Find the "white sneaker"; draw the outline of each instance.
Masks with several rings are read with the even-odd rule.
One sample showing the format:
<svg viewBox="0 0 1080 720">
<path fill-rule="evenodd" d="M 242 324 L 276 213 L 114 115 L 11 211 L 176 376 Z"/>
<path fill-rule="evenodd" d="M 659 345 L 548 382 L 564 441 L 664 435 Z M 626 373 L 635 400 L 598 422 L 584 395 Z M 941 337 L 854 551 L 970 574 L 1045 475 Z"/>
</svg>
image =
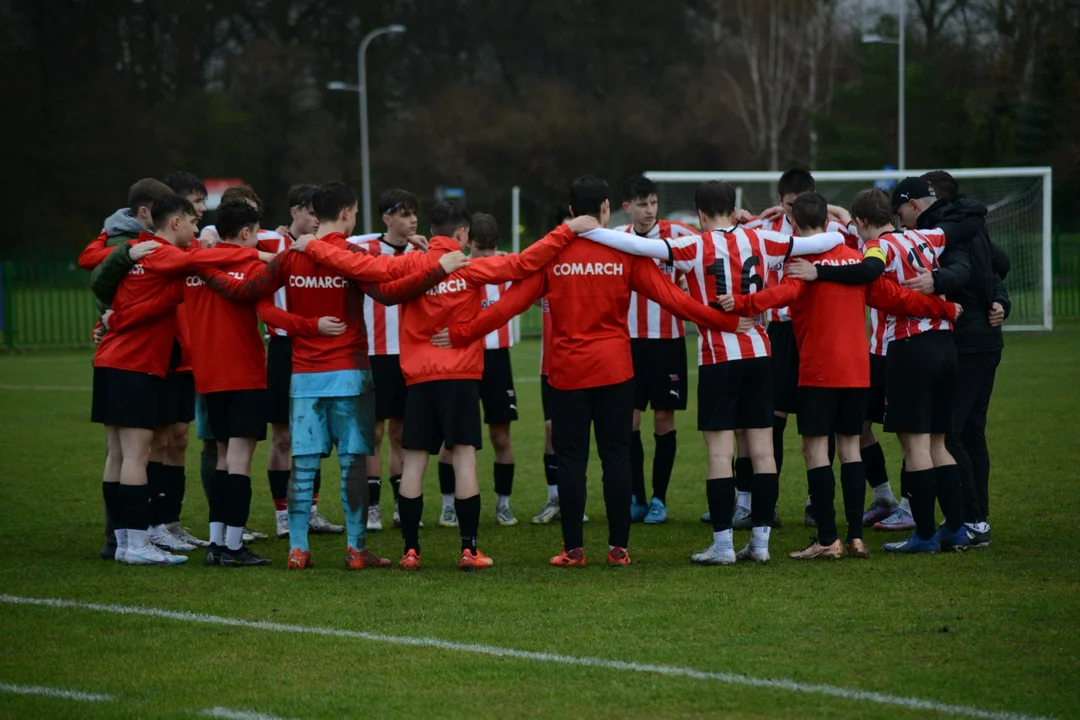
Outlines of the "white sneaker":
<svg viewBox="0 0 1080 720">
<path fill-rule="evenodd" d="M 268 538 L 266 534 L 246 526 L 243 528 L 242 539 L 243 543 L 247 544 L 257 540 L 264 540 Z"/>
<path fill-rule="evenodd" d="M 115 552 L 114 557 L 114 561 L 120 563 L 126 563 L 127 548 L 118 546 Z"/>
<path fill-rule="evenodd" d="M 401 523 L 398 503 L 395 500 L 394 511 L 392 518 L 392 526 L 396 529 L 401 528 Z"/>
<path fill-rule="evenodd" d="M 186 552 L 195 550 L 196 546 L 184 542 L 166 530 L 160 534 L 147 536 L 149 541 L 160 549 L 166 551 Z"/>
<path fill-rule="evenodd" d="M 449 528 L 458 527 L 459 525 L 455 507 L 452 505 L 443 506 L 440 516 L 439 523 L 440 526 Z"/>
<path fill-rule="evenodd" d="M 276 519 L 276 537 L 280 539 L 288 537 L 289 535 L 288 517 L 287 514 L 277 518 Z"/>
<path fill-rule="evenodd" d="M 691 556 L 691 562 L 695 564 L 710 565 L 733 565 L 736 561 L 736 555 L 733 548 L 719 548 L 714 544 L 702 551 Z"/>
<path fill-rule="evenodd" d="M 187 557 L 164 552 L 153 544 L 149 543 L 141 548 L 127 548 L 123 562 L 130 565 L 172 565 L 181 564 L 187 561 Z"/>
<path fill-rule="evenodd" d="M 377 532 L 383 530 L 383 525 L 381 507 L 377 505 L 369 506 L 366 526 L 366 530 L 370 532 Z"/>
<path fill-rule="evenodd" d="M 513 514 L 508 504 L 501 507 L 497 505 L 495 515 L 497 524 L 501 526 L 514 526 L 518 524 L 518 520 Z"/>
<path fill-rule="evenodd" d="M 331 523 L 315 510 L 312 510 L 309 520 L 309 532 L 316 534 L 340 534 L 344 532 L 344 526 Z"/>
<path fill-rule="evenodd" d="M 182 542 L 199 548 L 209 547 L 209 542 L 198 538 L 191 533 L 189 529 L 181 526 L 179 522 L 175 522 L 166 526 L 167 531 Z"/>
<path fill-rule="evenodd" d="M 546 504 L 537 515 L 532 518 L 531 524 L 547 524 L 560 517 L 560 505 L 559 500 L 556 496 L 555 498 L 549 498 Z"/>
<path fill-rule="evenodd" d="M 751 544 L 748 544 L 736 554 L 736 560 L 741 562 L 750 561 L 763 564 L 768 563 L 770 559 L 769 550 L 767 546 L 761 547 L 756 547 Z"/>
</svg>

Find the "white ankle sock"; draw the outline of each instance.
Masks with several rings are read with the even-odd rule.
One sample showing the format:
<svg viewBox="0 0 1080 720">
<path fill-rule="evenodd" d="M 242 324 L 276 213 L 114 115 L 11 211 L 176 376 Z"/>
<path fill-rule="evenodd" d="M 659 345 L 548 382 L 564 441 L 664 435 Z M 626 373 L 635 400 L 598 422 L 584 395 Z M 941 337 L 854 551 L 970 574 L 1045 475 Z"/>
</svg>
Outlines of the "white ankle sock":
<svg viewBox="0 0 1080 720">
<path fill-rule="evenodd" d="M 283 519 L 287 519 L 288 514 L 288 510 L 275 510 L 275 518 L 278 522 Z"/>
<path fill-rule="evenodd" d="M 148 538 L 148 534 L 146 530 L 127 529 L 127 537 L 128 549 L 137 550 L 145 548 L 149 543 Z"/>
<path fill-rule="evenodd" d="M 230 550 L 238 550 L 242 547 L 243 541 L 242 542 L 243 528 L 241 527 L 227 526 L 225 530 L 225 545 Z"/>
<path fill-rule="evenodd" d="M 211 522 L 209 529 L 209 543 L 221 546 L 225 543 L 224 537 L 225 529 L 224 523 L 218 522 Z"/>
<path fill-rule="evenodd" d="M 730 529 L 725 530 L 713 533 L 714 539 L 714 546 L 723 550 L 733 549 L 733 531 Z"/>
<path fill-rule="evenodd" d="M 900 509 L 908 513 L 911 512 L 909 499 L 905 497 L 900 500 L 899 505 Z"/>
<path fill-rule="evenodd" d="M 454 507 L 454 494 L 442 494 L 442 507 Z"/>
<path fill-rule="evenodd" d="M 889 483 L 884 483 L 881 485 L 874 488 L 874 495 L 876 500 L 891 504 L 897 502 Z"/>
<path fill-rule="evenodd" d="M 114 532 L 118 548 L 128 548 L 128 533 L 127 529 L 115 529 Z"/>
<path fill-rule="evenodd" d="M 747 492 L 739 491 L 737 494 L 737 506 L 746 508 L 750 510 L 751 504 L 751 493 Z"/>
<path fill-rule="evenodd" d="M 509 507 L 509 502 L 510 496 L 506 495 L 497 495 L 496 508 L 500 509 Z"/>
<path fill-rule="evenodd" d="M 771 534 L 771 526 L 764 526 L 762 527 L 753 527 L 750 545 L 755 548 L 768 547 Z"/>
<path fill-rule="evenodd" d="M 166 527 L 162 524 L 151 526 L 148 531 L 149 537 L 153 538 L 157 538 L 166 533 Z"/>
<path fill-rule="evenodd" d="M 548 500 L 558 500 L 559 496 L 558 489 L 558 485 L 548 485 L 547 488 L 548 496 Z"/>
</svg>

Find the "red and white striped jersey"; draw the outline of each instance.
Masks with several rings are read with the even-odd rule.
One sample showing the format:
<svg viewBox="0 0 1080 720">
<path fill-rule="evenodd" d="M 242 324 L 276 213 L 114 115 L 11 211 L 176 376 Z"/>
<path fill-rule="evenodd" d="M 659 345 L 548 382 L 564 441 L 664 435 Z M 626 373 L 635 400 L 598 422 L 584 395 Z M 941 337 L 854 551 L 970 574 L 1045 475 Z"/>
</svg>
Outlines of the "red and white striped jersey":
<svg viewBox="0 0 1080 720">
<path fill-rule="evenodd" d="M 400 355 L 399 332 L 399 306 L 384 306 L 365 294 L 364 301 L 364 312 L 367 335 L 369 355 Z M 361 246 L 370 255 L 400 255 L 415 250 L 414 246 L 407 244 L 402 248 L 386 242 L 383 234 L 366 234 L 349 237 L 348 242 Z"/>
<path fill-rule="evenodd" d="M 870 306 L 868 309 L 870 326 L 869 331 L 869 346 L 870 354 L 884 357 L 887 353 L 888 344 L 893 339 L 894 331 L 894 325 L 888 322 L 888 318 L 886 313 Z M 861 252 L 865 252 L 865 244 L 861 239 L 853 225 L 849 225 L 845 235 L 849 236 L 853 233 L 857 241 L 857 249 Z"/>
<path fill-rule="evenodd" d="M 683 321 L 662 308 L 659 304 L 639 295 L 632 291 L 628 316 L 628 325 L 631 338 L 666 339 L 686 337 Z M 680 222 L 661 219 L 643 236 L 653 239 L 669 239 L 696 235 L 698 231 Z M 674 282 L 678 282 L 680 275 L 674 266 L 661 260 L 655 260 L 660 270 Z M 624 225 L 613 229 L 624 232 L 635 232 L 632 225 Z"/>
<path fill-rule="evenodd" d="M 283 236 L 274 231 L 260 229 L 258 235 L 257 250 L 276 254 L 287 251 L 293 240 L 289 235 Z M 287 310 L 285 287 L 281 287 L 275 292 L 273 299 L 275 306 L 286 312 Z M 267 324 L 266 327 L 268 335 L 288 336 L 284 329 L 273 327 Z"/>
<path fill-rule="evenodd" d="M 541 351 L 540 374 L 543 378 L 548 375 L 551 350 L 550 346 L 552 334 L 550 305 L 546 296 L 544 296 L 536 303 L 540 306 L 542 313 L 542 338 Z"/>
<path fill-rule="evenodd" d="M 916 267 L 933 270 L 939 267 L 938 259 L 945 247 L 946 236 L 943 230 L 936 229 L 899 231 L 885 234 L 865 244 L 864 255 L 882 258 L 885 265 L 884 275 L 900 284 L 917 276 Z M 902 340 L 925 332 L 937 330 L 952 330 L 950 320 L 909 317 L 901 318 L 889 315 L 887 319 L 887 326 L 884 337 L 898 340 Z"/>
<path fill-rule="evenodd" d="M 486 350 L 497 349 L 506 349 L 513 346 L 513 339 L 510 324 L 508 323 L 484 337 L 484 346 Z M 507 282 L 502 284 L 493 284 L 485 285 L 482 291 L 482 309 L 497 302 L 505 291 L 510 287 L 511 283 Z"/>
</svg>

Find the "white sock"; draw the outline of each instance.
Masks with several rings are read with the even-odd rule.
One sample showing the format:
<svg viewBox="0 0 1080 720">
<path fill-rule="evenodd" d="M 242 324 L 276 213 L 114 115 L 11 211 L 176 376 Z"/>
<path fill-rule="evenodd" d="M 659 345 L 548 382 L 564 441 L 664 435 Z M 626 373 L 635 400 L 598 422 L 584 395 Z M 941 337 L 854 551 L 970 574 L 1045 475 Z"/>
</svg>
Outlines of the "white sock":
<svg viewBox="0 0 1080 720">
<path fill-rule="evenodd" d="M 224 538 L 225 528 L 224 523 L 218 522 L 211 522 L 209 529 L 209 543 L 220 546 L 224 545 Z"/>
<path fill-rule="evenodd" d="M 127 529 L 114 529 L 114 536 L 115 536 L 118 548 L 128 548 L 128 533 Z"/>
<path fill-rule="evenodd" d="M 900 509 L 908 513 L 911 513 L 909 499 L 905 497 L 900 500 L 899 505 Z"/>
<path fill-rule="evenodd" d="M 165 527 L 162 523 L 158 525 L 154 525 L 149 528 L 149 536 L 152 538 L 157 538 L 166 533 L 167 532 Z"/>
<path fill-rule="evenodd" d="M 737 491 L 737 506 L 745 508 L 750 509 L 751 505 L 751 492 Z"/>
<path fill-rule="evenodd" d="M 275 520 L 280 521 L 287 518 L 288 514 L 288 510 L 275 510 Z"/>
<path fill-rule="evenodd" d="M 442 504 L 443 508 L 450 507 L 454 507 L 454 494 L 442 494 Z"/>
<path fill-rule="evenodd" d="M 771 526 L 764 526 L 762 527 L 753 527 L 750 545 L 755 548 L 768 547 L 771 531 Z"/>
<path fill-rule="evenodd" d="M 811 505 L 811 498 L 808 496 L 806 503 L 806 507 L 809 508 Z"/>
<path fill-rule="evenodd" d="M 310 513 L 313 517 L 317 512 L 317 504 L 313 502 L 311 506 L 311 510 Z"/>
<path fill-rule="evenodd" d="M 497 495 L 496 509 L 508 508 L 509 504 L 510 496 L 506 495 Z"/>
<path fill-rule="evenodd" d="M 877 487 L 873 488 L 875 499 L 891 505 L 892 504 L 897 502 L 889 483 L 884 483 Z"/>
<path fill-rule="evenodd" d="M 733 533 L 732 529 L 725 530 L 713 533 L 714 539 L 714 545 L 716 548 L 726 550 L 733 549 Z"/>
<path fill-rule="evenodd" d="M 132 550 L 137 550 L 145 548 L 149 544 L 147 531 L 143 530 L 127 529 L 127 538 L 128 548 Z"/>
<path fill-rule="evenodd" d="M 550 501 L 559 499 L 558 486 L 556 485 L 547 485 L 548 499 Z"/>
<path fill-rule="evenodd" d="M 240 550 L 243 544 L 242 538 L 243 532 L 243 527 L 227 526 L 225 530 L 225 545 L 230 550 Z"/>
</svg>

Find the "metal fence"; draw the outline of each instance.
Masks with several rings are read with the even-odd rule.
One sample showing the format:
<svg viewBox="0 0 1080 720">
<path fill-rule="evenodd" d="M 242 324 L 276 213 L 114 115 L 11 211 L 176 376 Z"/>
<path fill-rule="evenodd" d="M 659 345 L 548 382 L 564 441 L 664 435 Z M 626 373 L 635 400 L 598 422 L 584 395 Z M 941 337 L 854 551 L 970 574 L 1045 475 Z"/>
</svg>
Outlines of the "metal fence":
<svg viewBox="0 0 1080 720">
<path fill-rule="evenodd" d="M 71 262 L 11 262 L 2 264 L 0 302 L 0 346 L 10 349 L 26 349 L 44 347 L 83 347 L 91 345 L 91 331 L 97 320 L 95 302 L 89 290 L 89 275 Z M 1055 319 L 1080 318 L 1080 234 L 1055 237 L 1052 257 L 1053 279 L 1053 312 Z M 542 326 L 541 311 L 534 305 L 521 318 L 521 335 L 527 337 L 539 336 Z"/>
</svg>

